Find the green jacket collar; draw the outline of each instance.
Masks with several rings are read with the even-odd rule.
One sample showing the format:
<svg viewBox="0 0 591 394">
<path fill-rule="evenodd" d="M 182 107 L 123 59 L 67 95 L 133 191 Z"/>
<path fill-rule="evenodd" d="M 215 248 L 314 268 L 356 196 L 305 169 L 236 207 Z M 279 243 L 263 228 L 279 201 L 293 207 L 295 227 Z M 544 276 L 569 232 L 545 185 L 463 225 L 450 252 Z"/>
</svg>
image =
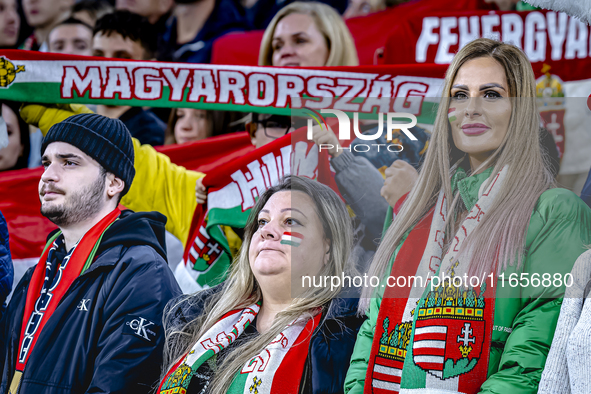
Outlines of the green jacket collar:
<svg viewBox="0 0 591 394">
<path fill-rule="evenodd" d="M 494 167 L 490 167 L 479 174 L 467 176 L 466 172 L 462 167 L 458 167 L 451 180 L 452 190 L 453 194 L 457 190 L 459 190 L 460 196 L 464 204 L 468 211 L 472 209 L 478 200 L 479 196 L 478 196 L 481 185 L 490 177 Z"/>
</svg>

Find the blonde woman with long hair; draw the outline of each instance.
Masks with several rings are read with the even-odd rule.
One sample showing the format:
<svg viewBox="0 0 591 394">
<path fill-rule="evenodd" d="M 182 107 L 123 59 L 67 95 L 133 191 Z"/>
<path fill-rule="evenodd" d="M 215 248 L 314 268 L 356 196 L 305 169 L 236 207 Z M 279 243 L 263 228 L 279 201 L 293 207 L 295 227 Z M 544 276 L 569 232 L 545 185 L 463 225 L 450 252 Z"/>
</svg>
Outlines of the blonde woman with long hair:
<svg viewBox="0 0 591 394">
<path fill-rule="evenodd" d="M 392 280 L 383 288 L 366 288 L 361 308 L 369 317 L 360 330 L 345 384 L 346 393 L 383 393 L 387 392 L 422 393 L 535 393 L 547 356 L 560 310 L 561 298 L 574 262 L 591 240 L 591 212 L 574 193 L 554 187 L 547 160 L 540 146 L 540 119 L 535 102 L 535 82 L 532 67 L 524 53 L 514 46 L 488 39 L 477 39 L 460 50 L 448 69 L 429 149 L 418 179 L 382 240 L 368 274 L 382 278 L 393 276 L 401 287 L 391 287 Z M 404 285 L 400 276 L 415 276 L 413 286 Z"/>
<path fill-rule="evenodd" d="M 259 54 L 259 65 L 267 66 L 294 67 L 349 66 L 355 66 L 359 64 L 357 53 L 352 36 L 340 15 L 331 7 L 325 4 L 311 1 L 312 2 L 294 2 L 281 9 L 272 20 L 266 29 L 261 44 Z"/>
<path fill-rule="evenodd" d="M 244 242 L 227 280 L 217 287 L 174 300 L 168 305 L 164 315 L 164 325 L 166 334 L 164 375 L 158 393 L 237 393 L 250 392 L 279 394 L 290 393 L 337 393 L 341 391 L 357 331 L 362 321 L 356 314 L 357 300 L 336 298 L 341 288 L 301 282 L 304 276 L 322 277 L 347 275 L 352 232 L 349 215 L 340 198 L 327 186 L 304 178 L 287 177 L 278 185 L 270 188 L 259 197 L 245 229 Z"/>
</svg>

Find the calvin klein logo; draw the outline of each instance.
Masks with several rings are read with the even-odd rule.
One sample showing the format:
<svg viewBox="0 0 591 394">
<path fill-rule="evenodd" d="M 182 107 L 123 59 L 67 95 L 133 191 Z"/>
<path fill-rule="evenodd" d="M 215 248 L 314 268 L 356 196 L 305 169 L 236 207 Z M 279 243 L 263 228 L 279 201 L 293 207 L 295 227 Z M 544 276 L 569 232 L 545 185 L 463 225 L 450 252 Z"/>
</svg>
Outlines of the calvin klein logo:
<svg viewBox="0 0 591 394">
<path fill-rule="evenodd" d="M 88 311 L 88 304 L 90 301 L 90 299 L 82 299 L 77 307 L 78 310 L 83 311 Z"/>
<path fill-rule="evenodd" d="M 158 328 L 154 323 L 142 317 L 136 316 L 131 316 L 125 324 L 127 326 L 124 332 L 133 334 L 141 338 L 151 342 L 156 337 Z"/>
</svg>

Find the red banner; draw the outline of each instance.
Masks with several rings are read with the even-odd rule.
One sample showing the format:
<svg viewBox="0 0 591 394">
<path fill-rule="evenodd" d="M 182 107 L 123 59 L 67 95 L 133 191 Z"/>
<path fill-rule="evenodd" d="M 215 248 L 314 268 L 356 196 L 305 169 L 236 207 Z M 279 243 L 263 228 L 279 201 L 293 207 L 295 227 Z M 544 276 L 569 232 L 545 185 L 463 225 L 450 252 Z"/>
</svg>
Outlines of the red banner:
<svg viewBox="0 0 591 394">
<path fill-rule="evenodd" d="M 544 11 L 499 12 L 495 11 L 439 12 L 417 14 L 398 23 L 388 38 L 384 51 L 384 63 L 389 64 L 409 64 L 424 63 L 449 64 L 459 49 L 475 38 L 486 37 L 512 43 L 523 49 L 530 60 L 537 77 L 549 72 L 558 76 L 565 81 L 573 81 L 591 78 L 590 27 L 581 22 L 577 19 L 566 14 L 543 10 Z"/>
</svg>

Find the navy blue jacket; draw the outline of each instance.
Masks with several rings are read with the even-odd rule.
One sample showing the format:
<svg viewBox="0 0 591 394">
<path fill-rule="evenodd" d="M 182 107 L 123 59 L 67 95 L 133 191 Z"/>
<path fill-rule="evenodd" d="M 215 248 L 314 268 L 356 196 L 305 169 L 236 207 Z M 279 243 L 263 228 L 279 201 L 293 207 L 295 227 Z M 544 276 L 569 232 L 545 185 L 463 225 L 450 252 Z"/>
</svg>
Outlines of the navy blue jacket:
<svg viewBox="0 0 591 394">
<path fill-rule="evenodd" d="M 166 124 L 161 120 L 150 110 L 146 110 L 140 107 L 132 107 L 118 118 L 123 122 L 130 132 L 131 136 L 139 140 L 141 144 L 148 144 L 154 146 L 164 145 L 164 137 L 166 128 Z"/>
<path fill-rule="evenodd" d="M 300 393 L 327 394 L 342 393 L 346 374 L 349 367 L 351 357 L 359 328 L 367 316 L 361 317 L 357 315 L 358 298 L 338 298 L 333 300 L 323 309 L 321 322 L 312 335 L 300 387 Z M 208 298 L 222 290 L 222 284 L 199 292 L 196 299 L 185 295 L 180 297 L 186 300 L 180 303 L 169 319 L 166 327 L 180 328 L 200 315 Z M 176 304 L 180 300 L 174 300 L 168 306 Z M 187 394 L 195 394 L 190 391 L 191 385 Z"/>
<path fill-rule="evenodd" d="M 259 0 L 249 9 L 245 10 L 246 16 L 250 24 L 252 29 L 259 29 L 264 30 L 269 24 L 276 13 L 284 7 L 298 0 Z M 346 9 L 348 4 L 348 0 L 321 0 L 318 2 L 326 4 L 334 8 L 339 14 L 343 14 Z"/>
<path fill-rule="evenodd" d="M 229 32 L 249 30 L 249 26 L 245 16 L 238 2 L 234 0 L 216 0 L 215 6 L 211 14 L 201 29 L 193 40 L 187 43 L 179 45 L 177 41 L 176 19 L 173 17 L 168 21 L 166 30 L 159 44 L 159 60 L 188 63 L 209 63 L 211 59 L 211 52 L 214 40 Z"/>
<path fill-rule="evenodd" d="M 339 298 L 333 300 L 324 311 L 321 322 L 313 334 L 300 387 L 300 393 L 329 394 L 343 393 L 345 377 L 349 367 L 351 357 L 359 329 L 365 318 L 357 315 L 358 299 L 352 298 Z"/>
<path fill-rule="evenodd" d="M 9 248 L 9 237 L 6 220 L 0 211 L 0 318 L 2 315 L 3 308 L 4 303 L 12 288 L 14 271 Z"/>
<path fill-rule="evenodd" d="M 87 271 L 73 282 L 40 334 L 23 373 L 19 394 L 130 393 L 149 393 L 158 380 L 161 367 L 164 336 L 161 327 L 162 312 L 167 302 L 181 293 L 166 260 L 165 239 L 165 216 L 155 212 L 135 213 L 125 210 L 120 217 L 105 233 L 93 263 Z M 0 360 L 2 375 L 0 393 L 7 393 L 14 373 L 27 290 L 34 268 L 33 266 L 24 276 L 16 288 L 0 326 L 0 340 L 7 342 L 0 347 L 6 349 Z"/>
</svg>

